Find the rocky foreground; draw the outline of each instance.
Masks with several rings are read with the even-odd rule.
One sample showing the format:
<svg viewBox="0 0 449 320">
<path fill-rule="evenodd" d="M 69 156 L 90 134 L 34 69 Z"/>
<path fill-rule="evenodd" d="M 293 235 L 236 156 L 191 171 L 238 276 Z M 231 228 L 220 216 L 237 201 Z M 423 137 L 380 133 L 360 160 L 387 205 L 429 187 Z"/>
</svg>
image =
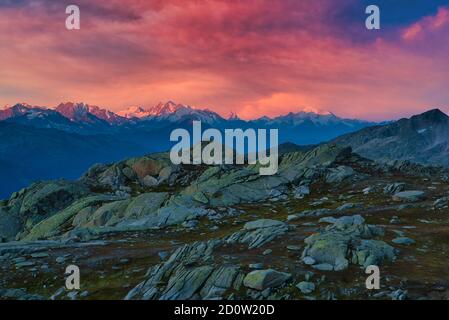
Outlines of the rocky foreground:
<svg viewBox="0 0 449 320">
<path fill-rule="evenodd" d="M 278 175 L 260 176 L 258 166 L 174 166 L 165 153 L 132 159 L 115 164 L 94 166 L 78 181 L 39 182 L 12 195 L 9 200 L 0 201 L 0 299 L 444 299 L 449 298 L 449 277 L 447 252 L 449 248 L 449 169 L 422 166 L 403 161 L 379 163 L 360 157 L 349 149 L 330 144 L 307 151 L 288 152 L 281 156 Z M 65 289 L 64 271 L 68 264 L 78 265 L 81 271 L 81 291 L 69 291 Z M 380 290 L 367 290 L 365 268 L 370 265 L 378 265 L 381 273 Z"/>
</svg>

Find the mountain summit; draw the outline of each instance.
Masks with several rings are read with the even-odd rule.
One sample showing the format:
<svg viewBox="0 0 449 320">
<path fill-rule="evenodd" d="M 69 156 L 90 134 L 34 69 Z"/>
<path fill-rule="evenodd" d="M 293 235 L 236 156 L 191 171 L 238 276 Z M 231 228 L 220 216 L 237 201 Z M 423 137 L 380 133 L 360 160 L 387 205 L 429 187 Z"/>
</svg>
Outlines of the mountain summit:
<svg viewBox="0 0 449 320">
<path fill-rule="evenodd" d="M 62 103 L 56 107 L 55 111 L 59 112 L 61 114 L 72 121 L 77 122 L 96 123 L 99 119 L 106 122 L 110 124 L 120 124 L 126 121 L 125 119 L 114 113 L 105 109 L 103 109 L 97 106 L 93 106 L 82 103 L 78 103 L 69 102 L 65 103 Z"/>
</svg>

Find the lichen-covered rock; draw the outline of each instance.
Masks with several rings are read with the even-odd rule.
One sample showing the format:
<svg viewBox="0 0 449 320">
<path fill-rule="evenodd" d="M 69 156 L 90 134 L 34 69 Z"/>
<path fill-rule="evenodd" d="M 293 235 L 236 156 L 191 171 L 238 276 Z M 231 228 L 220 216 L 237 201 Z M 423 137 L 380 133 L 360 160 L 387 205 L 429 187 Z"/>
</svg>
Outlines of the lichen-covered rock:
<svg viewBox="0 0 449 320">
<path fill-rule="evenodd" d="M 139 224 L 138 221 L 156 213 L 157 211 L 163 204 L 168 198 L 168 193 L 164 192 L 155 192 L 149 193 L 142 194 L 132 199 L 125 210 L 123 218 L 124 219 L 124 223 L 128 224 L 132 221 L 137 221 L 134 223 Z"/>
<path fill-rule="evenodd" d="M 359 245 L 357 245 L 353 251 L 352 263 L 360 265 L 366 268 L 370 265 L 381 265 L 386 262 L 390 262 L 395 260 L 395 249 L 391 246 L 387 244 L 383 241 L 375 240 L 361 240 Z"/>
<path fill-rule="evenodd" d="M 348 267 L 350 262 L 361 265 L 380 263 L 394 259 L 394 249 L 383 241 L 371 240 L 367 240 L 384 234 L 383 229 L 376 226 L 365 224 L 365 220 L 359 215 L 353 216 L 345 216 L 338 219 L 327 220 L 333 224 L 326 227 L 323 232 L 316 233 L 305 239 L 306 246 L 302 255 L 303 261 L 314 261 L 313 266 L 318 266 L 322 271 L 322 266 L 331 266 L 328 269 L 336 271 L 341 271 Z"/>
<path fill-rule="evenodd" d="M 291 274 L 277 271 L 272 269 L 268 269 L 264 270 L 257 270 L 253 271 L 246 275 L 243 282 L 244 286 L 253 289 L 261 291 L 270 288 L 274 288 L 278 287 L 282 285 L 291 278 Z"/>
<path fill-rule="evenodd" d="M 31 241 L 33 240 L 44 239 L 60 234 L 60 227 L 66 223 L 82 210 L 88 207 L 94 206 L 110 201 L 118 200 L 117 196 L 103 195 L 96 195 L 88 197 L 79 200 L 73 203 L 73 204 L 61 211 L 42 221 L 33 227 L 29 233 L 23 235 L 22 240 Z"/>
<path fill-rule="evenodd" d="M 83 185 L 79 183 L 60 180 L 62 181 L 44 182 L 35 184 L 24 192 L 20 206 L 19 214 L 23 216 L 26 215 L 38 215 L 47 216 L 54 212 L 62 209 L 75 200 L 88 194 L 89 190 Z"/>
</svg>

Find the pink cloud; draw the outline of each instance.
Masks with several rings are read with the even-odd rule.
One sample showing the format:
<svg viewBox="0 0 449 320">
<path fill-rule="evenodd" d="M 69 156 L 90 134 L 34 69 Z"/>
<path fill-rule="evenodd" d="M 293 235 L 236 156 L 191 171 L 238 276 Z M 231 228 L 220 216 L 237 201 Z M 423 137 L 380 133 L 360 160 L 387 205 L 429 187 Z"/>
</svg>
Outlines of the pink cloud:
<svg viewBox="0 0 449 320">
<path fill-rule="evenodd" d="M 69 33 L 64 27 L 64 2 L 53 2 L 49 8 L 44 0 L 32 11 L 19 7 L 0 10 L 0 44 L 7 44 L 7 50 L 0 50 L 0 105 L 24 100 L 34 104 L 55 105 L 62 101 L 75 100 L 104 106 L 116 111 L 123 109 L 130 105 L 153 105 L 160 101 L 172 99 L 179 102 L 213 109 L 226 116 L 232 110 L 247 119 L 266 115 L 273 116 L 307 108 L 327 110 L 343 116 L 376 119 L 383 119 L 421 111 L 432 106 L 447 106 L 449 77 L 446 45 L 427 40 L 429 32 L 447 39 L 444 33 L 447 24 L 448 10 L 442 7 L 436 16 L 426 18 L 403 31 L 403 41 L 395 42 L 380 38 L 375 41 L 356 42 L 343 35 L 343 26 L 327 23 L 333 19 L 334 2 L 329 0 L 305 1 L 290 0 L 278 1 L 265 0 L 231 1 L 218 0 L 202 1 L 169 0 L 131 1 L 79 1 L 82 15 L 82 30 Z M 420 39 L 429 46 L 421 44 L 416 49 L 408 39 Z M 423 51 L 422 47 L 432 48 L 433 52 Z M 369 31 L 356 29 L 363 36 Z"/>
<path fill-rule="evenodd" d="M 445 7 L 440 7 L 436 15 L 426 17 L 406 28 L 405 29 L 402 34 L 403 39 L 410 41 L 420 38 L 422 39 L 426 33 L 436 32 L 445 27 L 449 25 L 449 9 Z"/>
</svg>

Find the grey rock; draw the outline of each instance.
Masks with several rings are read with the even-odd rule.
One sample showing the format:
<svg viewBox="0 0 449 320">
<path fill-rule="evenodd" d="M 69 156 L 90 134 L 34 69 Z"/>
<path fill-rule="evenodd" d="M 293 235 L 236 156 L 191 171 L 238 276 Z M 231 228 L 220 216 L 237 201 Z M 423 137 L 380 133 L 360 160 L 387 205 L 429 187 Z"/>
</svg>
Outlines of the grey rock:
<svg viewBox="0 0 449 320">
<path fill-rule="evenodd" d="M 362 190 L 363 194 L 367 195 L 371 193 L 373 190 L 374 192 L 374 188 L 372 187 L 367 187 Z"/>
<path fill-rule="evenodd" d="M 45 297 L 39 295 L 33 294 L 28 294 L 25 289 L 19 288 L 21 289 L 4 289 L 0 288 L 0 298 L 8 299 L 21 300 L 45 300 Z"/>
<path fill-rule="evenodd" d="M 385 194 L 389 194 L 392 195 L 405 190 L 405 183 L 392 183 L 394 184 L 390 184 L 385 187 L 384 187 L 383 191 Z"/>
<path fill-rule="evenodd" d="M 433 203 L 433 207 L 436 209 L 440 209 L 447 208 L 449 205 L 449 196 L 445 197 L 443 197 L 438 199 Z"/>
<path fill-rule="evenodd" d="M 20 262 L 15 264 L 16 269 L 19 269 L 20 268 L 34 266 L 35 264 L 35 263 L 31 261 L 23 261 L 25 262 Z"/>
<path fill-rule="evenodd" d="M 314 260 L 312 267 L 322 270 L 328 270 L 341 271 L 348 267 L 350 262 L 361 265 L 365 265 L 369 262 L 381 263 L 386 261 L 390 261 L 394 259 L 394 249 L 382 241 L 372 240 L 365 240 L 384 234 L 383 229 L 375 226 L 365 224 L 363 218 L 358 214 L 353 216 L 346 216 L 336 219 L 332 225 L 327 226 L 323 232 L 317 233 L 305 239 L 306 246 L 302 254 L 303 259 L 307 259 L 310 263 Z"/>
<path fill-rule="evenodd" d="M 345 211 L 356 208 L 360 208 L 364 206 L 363 205 L 359 203 L 347 203 L 340 206 L 335 210 L 338 212 Z"/>
<path fill-rule="evenodd" d="M 316 260 L 311 257 L 307 256 L 305 257 L 301 260 L 305 263 L 303 264 L 310 265 L 314 265 L 316 262 Z"/>
<path fill-rule="evenodd" d="M 262 254 L 264 255 L 268 255 L 272 253 L 272 250 L 271 249 L 267 249 L 263 251 Z"/>
<path fill-rule="evenodd" d="M 249 268 L 251 269 L 255 269 L 259 270 L 263 269 L 263 263 L 252 263 L 254 264 L 249 264 Z"/>
<path fill-rule="evenodd" d="M 168 252 L 164 251 L 162 251 L 158 252 L 158 254 L 159 258 L 163 261 L 166 260 L 167 256 L 168 256 Z"/>
<path fill-rule="evenodd" d="M 268 228 L 280 226 L 286 226 L 284 225 L 286 224 L 281 221 L 269 219 L 261 219 L 259 220 L 248 222 L 244 225 L 244 229 L 247 230 L 252 230 L 264 228 Z"/>
<path fill-rule="evenodd" d="M 334 266 L 331 264 L 326 263 L 322 263 L 320 264 L 316 264 L 312 266 L 315 269 L 321 271 L 332 271 L 334 270 Z"/>
<path fill-rule="evenodd" d="M 392 300 L 403 300 L 407 299 L 408 293 L 408 291 L 406 290 L 399 289 L 391 293 L 391 296 Z"/>
<path fill-rule="evenodd" d="M 302 185 L 297 187 L 293 190 L 293 194 L 294 198 L 298 199 L 302 199 L 306 196 L 310 194 L 310 189 L 309 187 L 305 185 Z"/>
<path fill-rule="evenodd" d="M 414 202 L 422 200 L 426 199 L 425 198 L 425 192 L 417 190 L 410 190 L 408 191 L 404 191 L 396 193 L 393 195 L 393 199 L 397 201 L 401 201 Z"/>
<path fill-rule="evenodd" d="M 282 285 L 291 278 L 291 275 L 287 273 L 279 272 L 275 270 L 271 269 L 265 270 L 259 270 L 253 271 L 246 275 L 243 282 L 244 286 L 253 289 L 261 291 L 270 288 L 274 288 L 278 287 Z"/>
<path fill-rule="evenodd" d="M 299 283 L 295 286 L 304 294 L 308 294 L 312 293 L 315 289 L 315 284 L 311 282 L 308 282 L 304 281 Z"/>
<path fill-rule="evenodd" d="M 345 179 L 354 175 L 355 171 L 350 167 L 346 166 L 339 166 L 336 168 L 329 168 L 329 172 L 326 176 L 325 178 L 326 182 L 331 183 L 337 183 L 341 182 Z"/>
<path fill-rule="evenodd" d="M 390 262 L 395 260 L 395 252 L 394 248 L 382 241 L 369 239 L 371 240 L 361 240 L 360 244 L 356 246 L 352 252 L 353 256 L 352 259 L 352 263 L 360 265 L 366 268 L 370 265 L 381 265 L 386 262 Z"/>
<path fill-rule="evenodd" d="M 281 221 L 266 219 L 262 219 L 260 220 L 253 221 L 245 224 L 243 230 L 237 232 L 227 237 L 225 240 L 227 243 L 232 244 L 238 243 L 247 244 L 249 249 L 258 248 L 280 236 L 285 234 L 289 228 L 287 224 Z"/>
<path fill-rule="evenodd" d="M 49 254 L 44 252 L 41 252 L 37 253 L 32 253 L 30 256 L 33 258 L 42 258 L 49 257 Z"/>
<path fill-rule="evenodd" d="M 151 188 L 156 187 L 159 183 L 157 179 L 149 175 L 146 175 L 142 180 L 142 185 L 146 187 Z"/>
<path fill-rule="evenodd" d="M 392 240 L 392 242 L 396 244 L 405 245 L 411 245 L 416 243 L 416 241 L 410 238 L 406 237 L 399 237 Z"/>
</svg>

